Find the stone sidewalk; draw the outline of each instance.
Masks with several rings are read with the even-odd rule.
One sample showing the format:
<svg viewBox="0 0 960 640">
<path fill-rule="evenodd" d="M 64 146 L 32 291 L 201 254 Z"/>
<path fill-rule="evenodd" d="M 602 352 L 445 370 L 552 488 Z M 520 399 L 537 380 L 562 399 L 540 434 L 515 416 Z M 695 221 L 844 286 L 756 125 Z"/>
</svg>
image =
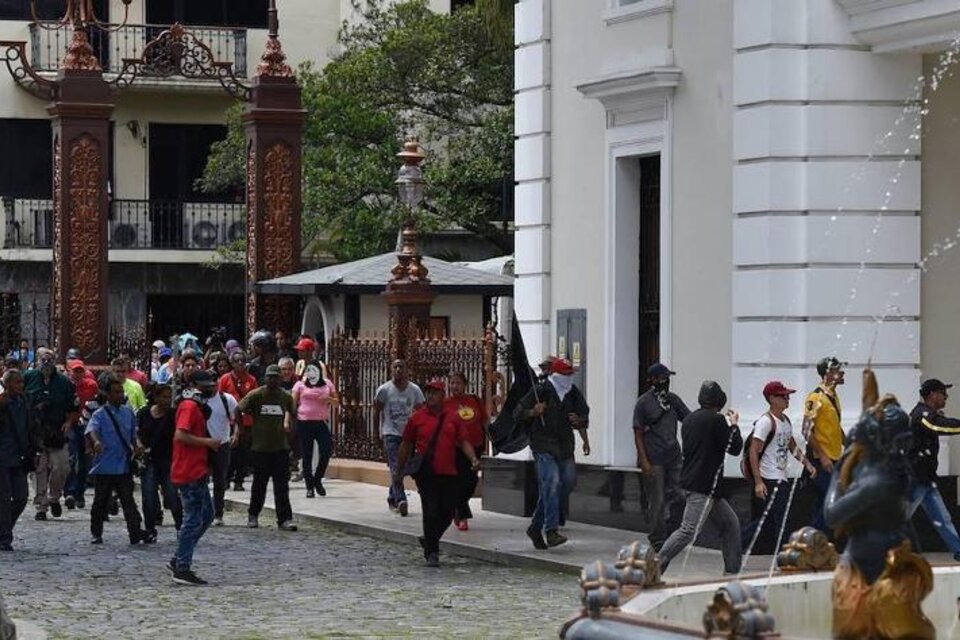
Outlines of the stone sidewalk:
<svg viewBox="0 0 960 640">
<path fill-rule="evenodd" d="M 480 498 L 470 501 L 474 516 L 467 533 L 450 526 L 442 541 L 441 548 L 444 552 L 501 564 L 530 567 L 578 574 L 583 565 L 598 560 L 613 562 L 620 548 L 636 539 L 646 541 L 646 535 L 639 532 L 568 522 L 562 531 L 570 540 L 564 545 L 544 551 L 534 549 L 525 532 L 529 523 L 527 519 L 482 510 Z M 303 483 L 291 483 L 291 502 L 296 519 L 324 523 L 346 531 L 407 544 L 417 548 L 421 525 L 419 497 L 415 491 L 407 491 L 411 515 L 403 517 L 389 511 L 386 504 L 386 487 L 343 480 L 324 480 L 327 496 L 307 500 Z M 683 555 L 675 558 L 667 582 L 686 582 L 722 579 L 722 560 L 719 551 L 694 547 L 683 570 Z M 245 492 L 226 491 L 227 508 L 246 511 L 251 483 L 247 480 Z M 750 574 L 767 572 L 772 556 L 750 558 L 747 567 Z M 268 487 L 265 513 L 260 516 L 261 526 L 274 524 L 272 487 Z"/>
</svg>

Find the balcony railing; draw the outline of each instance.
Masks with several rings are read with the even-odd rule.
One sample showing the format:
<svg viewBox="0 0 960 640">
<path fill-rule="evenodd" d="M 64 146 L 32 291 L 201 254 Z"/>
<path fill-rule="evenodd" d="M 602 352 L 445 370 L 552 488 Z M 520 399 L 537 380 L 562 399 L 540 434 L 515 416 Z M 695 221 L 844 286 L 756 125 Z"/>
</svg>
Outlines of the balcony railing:
<svg viewBox="0 0 960 640">
<path fill-rule="evenodd" d="M 105 73 L 119 73 L 122 69 L 124 59 L 141 59 L 145 46 L 169 27 L 158 25 L 126 25 L 110 33 L 92 28 L 88 34 L 91 45 Z M 187 30 L 210 49 L 215 61 L 232 63 L 234 74 L 238 77 L 246 77 L 247 51 L 247 31 L 241 28 L 213 27 L 200 27 L 188 26 Z M 52 72 L 58 70 L 66 54 L 71 38 L 71 28 L 66 25 L 50 30 L 33 23 L 30 27 L 31 33 L 31 64 L 37 71 Z"/>
<path fill-rule="evenodd" d="M 111 204 L 111 212 L 108 224 L 108 241 L 110 249 L 148 249 L 213 250 L 230 245 L 244 237 L 246 229 L 246 208 L 245 204 L 164 201 L 160 200 L 114 200 Z M 53 200 L 0 198 L 5 225 L 3 248 L 51 248 L 53 243 Z"/>
</svg>

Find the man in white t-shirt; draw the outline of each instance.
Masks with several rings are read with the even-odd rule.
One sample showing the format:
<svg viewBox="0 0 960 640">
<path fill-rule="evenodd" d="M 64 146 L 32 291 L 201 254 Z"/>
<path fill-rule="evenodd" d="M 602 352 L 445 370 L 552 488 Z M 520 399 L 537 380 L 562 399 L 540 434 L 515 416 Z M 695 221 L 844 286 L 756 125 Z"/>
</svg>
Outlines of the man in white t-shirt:
<svg viewBox="0 0 960 640">
<path fill-rule="evenodd" d="M 207 421 L 207 429 L 210 437 L 219 441 L 223 446 L 210 456 L 211 470 L 211 476 L 213 480 L 213 497 L 215 517 L 213 524 L 217 526 L 223 526 L 224 498 L 225 492 L 228 482 L 228 473 L 230 466 L 230 457 L 231 447 L 236 445 L 238 437 L 237 401 L 230 393 L 216 392 L 204 401 L 210 410 L 210 415 Z"/>
<path fill-rule="evenodd" d="M 812 477 L 817 472 L 797 445 L 792 433 L 792 425 L 786 413 L 794 389 L 789 389 L 780 381 L 775 380 L 766 384 L 762 392 L 770 408 L 755 422 L 753 432 L 748 443 L 749 476 L 753 483 L 751 506 L 751 522 L 741 530 L 742 546 L 745 551 L 756 536 L 758 540 L 753 552 L 762 549 L 767 552 L 779 550 L 781 545 L 780 534 L 789 534 L 783 526 L 790 489 L 788 482 L 788 454 L 793 454 Z M 763 513 L 769 509 L 761 531 L 757 532 Z"/>
</svg>

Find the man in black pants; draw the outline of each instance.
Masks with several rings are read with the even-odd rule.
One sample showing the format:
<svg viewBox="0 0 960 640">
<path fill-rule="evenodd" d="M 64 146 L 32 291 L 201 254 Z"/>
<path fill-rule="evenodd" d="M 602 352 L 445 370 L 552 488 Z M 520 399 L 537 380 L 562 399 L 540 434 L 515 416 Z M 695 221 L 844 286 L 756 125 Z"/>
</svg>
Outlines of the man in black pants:
<svg viewBox="0 0 960 640">
<path fill-rule="evenodd" d="M 424 457 L 421 472 L 417 474 L 416 480 L 423 512 L 423 535 L 421 541 L 427 566 L 439 567 L 439 541 L 452 521 L 455 509 L 460 501 L 461 490 L 456 463 L 456 449 L 461 449 L 474 471 L 479 467 L 479 461 L 473 448 L 468 439 L 465 425 L 455 411 L 445 411 L 443 406 L 445 389 L 443 380 L 433 380 L 424 387 L 426 404 L 412 413 L 405 426 L 398 454 L 395 474 L 397 481 L 402 482 L 404 468 L 408 459 L 416 452 Z"/>
<path fill-rule="evenodd" d="M 29 494 L 27 478 L 33 455 L 33 450 L 29 444 L 31 435 L 29 427 L 32 417 L 32 411 L 24 393 L 24 387 L 22 375 L 18 369 L 9 369 L 4 374 L 2 380 L 4 390 L 0 397 L 0 551 L 12 551 L 12 535 L 15 524 L 27 505 Z"/>
<path fill-rule="evenodd" d="M 122 383 L 110 373 L 102 379 L 102 389 L 106 395 L 107 403 L 93 414 L 85 434 L 91 439 L 95 456 L 89 474 L 95 477 L 95 493 L 91 513 L 91 544 L 102 544 L 103 527 L 109 499 L 114 490 L 118 494 L 128 531 L 130 543 L 134 545 L 147 538 L 146 532 L 141 529 L 142 518 L 133 497 L 134 484 L 131 469 L 131 458 L 134 452 L 140 453 L 142 449 L 136 435 L 136 418 L 132 410 L 124 404 L 125 396 Z"/>
<path fill-rule="evenodd" d="M 265 384 L 245 396 L 239 403 L 239 411 L 253 417 L 251 455 L 254 471 L 253 484 L 248 514 L 248 528 L 257 528 L 259 515 L 264 505 L 267 483 L 272 479 L 278 528 L 285 531 L 296 531 L 297 527 L 292 520 L 292 510 L 289 498 L 289 456 L 288 435 L 292 429 L 294 407 L 292 397 L 279 386 L 281 380 L 279 366 L 272 364 L 266 367 Z"/>
</svg>

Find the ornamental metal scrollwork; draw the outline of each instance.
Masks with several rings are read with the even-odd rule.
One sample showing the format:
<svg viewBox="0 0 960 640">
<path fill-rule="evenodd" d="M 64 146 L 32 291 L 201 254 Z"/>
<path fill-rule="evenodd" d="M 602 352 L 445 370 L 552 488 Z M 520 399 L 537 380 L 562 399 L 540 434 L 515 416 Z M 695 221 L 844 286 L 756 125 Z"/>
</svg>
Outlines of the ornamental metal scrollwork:
<svg viewBox="0 0 960 640">
<path fill-rule="evenodd" d="M 27 61 L 26 42 L 0 41 L 0 50 L 9 72 L 18 85 L 32 95 L 43 100 L 56 100 L 58 93 L 58 84 L 39 75 Z"/>
<path fill-rule="evenodd" d="M 127 87 L 138 77 L 161 78 L 180 76 L 190 79 L 209 80 L 217 80 L 226 92 L 240 100 L 247 101 L 251 98 L 250 88 L 246 86 L 236 77 L 232 63 L 217 61 L 211 49 L 180 23 L 176 23 L 160 33 L 144 47 L 140 58 L 124 58 L 121 70 L 112 83 L 119 87 Z"/>
<path fill-rule="evenodd" d="M 100 300 L 102 292 L 101 272 L 100 268 L 104 241 L 100 215 L 102 193 L 101 152 L 98 143 L 87 134 L 71 142 L 69 153 L 68 211 L 69 215 L 69 260 L 71 276 L 69 282 L 69 309 L 74 333 L 69 337 L 73 342 L 72 346 L 84 351 L 95 351 L 98 347 L 98 338 L 100 331 Z"/>
</svg>

